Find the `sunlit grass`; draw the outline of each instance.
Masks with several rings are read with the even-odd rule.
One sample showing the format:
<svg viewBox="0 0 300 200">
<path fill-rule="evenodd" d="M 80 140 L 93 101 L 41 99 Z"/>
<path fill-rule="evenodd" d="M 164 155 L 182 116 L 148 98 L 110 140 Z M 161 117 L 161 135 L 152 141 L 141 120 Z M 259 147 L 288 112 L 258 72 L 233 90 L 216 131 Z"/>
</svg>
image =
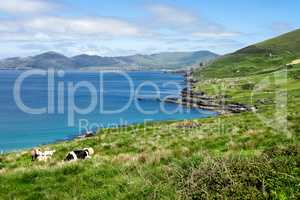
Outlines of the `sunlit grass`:
<svg viewBox="0 0 300 200">
<path fill-rule="evenodd" d="M 28 151 L 10 153 L 0 156 L 0 199 L 153 199 L 198 199 L 202 198 L 245 199 L 264 198 L 287 199 L 300 199 L 300 148 L 299 144 L 300 130 L 299 120 L 300 116 L 300 83 L 297 76 L 299 65 L 287 70 L 287 77 L 275 75 L 285 71 L 279 71 L 242 77 L 199 81 L 197 89 L 212 95 L 219 95 L 220 91 L 227 95 L 228 101 L 248 103 L 258 106 L 257 112 L 225 115 L 203 119 L 196 119 L 185 122 L 175 121 L 135 125 L 119 128 L 101 130 L 95 137 L 42 146 L 42 149 L 55 149 L 56 153 L 50 161 L 45 163 L 32 162 Z M 92 159 L 64 164 L 63 160 L 69 150 L 93 146 L 95 153 Z M 287 112 L 279 111 L 279 115 L 287 114 L 286 130 L 277 120 L 277 90 L 283 90 L 287 92 Z M 259 84 L 263 84 L 263 88 L 253 92 Z"/>
</svg>

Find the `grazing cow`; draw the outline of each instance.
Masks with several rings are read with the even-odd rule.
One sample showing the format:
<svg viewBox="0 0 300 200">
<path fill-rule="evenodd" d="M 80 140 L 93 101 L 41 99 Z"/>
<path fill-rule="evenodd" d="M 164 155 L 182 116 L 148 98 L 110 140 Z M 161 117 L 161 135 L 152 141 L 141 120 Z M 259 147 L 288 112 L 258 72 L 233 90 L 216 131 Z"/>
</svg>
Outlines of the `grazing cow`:
<svg viewBox="0 0 300 200">
<path fill-rule="evenodd" d="M 69 152 L 64 160 L 65 161 L 74 161 L 79 159 L 82 160 L 89 158 L 90 158 L 90 156 L 94 154 L 94 150 L 91 148 L 85 148 L 81 150 L 76 150 Z"/>
<path fill-rule="evenodd" d="M 39 149 L 33 149 L 31 152 L 32 161 L 36 161 L 34 160 L 41 161 L 46 161 L 52 157 L 55 152 L 56 151 L 45 151 L 43 152 Z"/>
</svg>

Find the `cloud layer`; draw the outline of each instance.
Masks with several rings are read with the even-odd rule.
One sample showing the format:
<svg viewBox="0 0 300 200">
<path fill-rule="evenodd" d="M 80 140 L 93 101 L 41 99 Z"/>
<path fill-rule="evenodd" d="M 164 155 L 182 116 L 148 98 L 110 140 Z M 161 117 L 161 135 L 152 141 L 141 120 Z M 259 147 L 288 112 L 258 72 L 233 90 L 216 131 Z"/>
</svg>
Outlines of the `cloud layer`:
<svg viewBox="0 0 300 200">
<path fill-rule="evenodd" d="M 129 19 L 110 16 L 66 16 L 58 15 L 57 10 L 64 9 L 65 5 L 58 4 L 59 1 L 37 0 L 2 0 L 0 3 L 0 13 L 6 13 L 6 17 L 0 18 L 0 40 L 5 48 L 0 48 L 0 57 L 24 55 L 29 55 L 43 51 L 52 50 L 73 55 L 80 53 L 88 53 L 104 55 L 124 55 L 135 52 L 138 53 L 153 53 L 163 51 L 175 51 L 196 50 L 203 49 L 214 50 L 213 46 L 219 45 L 220 49 L 224 48 L 229 49 L 236 46 L 238 42 L 231 40 L 227 40 L 226 46 L 224 46 L 224 39 L 228 39 L 241 34 L 237 32 L 229 30 L 220 24 L 211 21 L 202 16 L 185 9 L 165 4 L 154 4 L 145 6 L 145 12 L 148 13 L 148 18 L 144 19 L 142 24 L 139 19 L 127 20 Z M 213 45 L 203 41 L 201 45 L 196 43 L 200 40 L 209 38 L 215 43 Z M 4 50 L 8 48 L 10 51 Z"/>
<path fill-rule="evenodd" d="M 157 21 L 164 22 L 168 24 L 169 25 L 176 25 L 174 26 L 181 25 L 189 25 L 197 23 L 198 19 L 195 15 L 184 10 L 174 7 L 166 5 L 160 4 L 156 4 L 158 5 L 150 5 L 148 8 L 154 15 Z"/>
<path fill-rule="evenodd" d="M 50 1 L 46 0 L 1 0 L 0 3 L 0 10 L 8 13 L 17 14 L 26 14 L 41 13 L 50 11 L 57 7 L 57 5 L 52 2 L 52 4 Z"/>
<path fill-rule="evenodd" d="M 152 11 L 153 19 L 156 24 L 169 29 L 177 32 L 182 33 L 191 37 L 208 37 L 219 38 L 230 37 L 238 35 L 238 33 L 227 30 L 226 28 L 219 24 L 211 21 L 202 16 L 200 16 L 186 10 L 168 5 L 159 4 L 155 5 L 150 5 L 148 8 L 151 13 Z"/>
</svg>

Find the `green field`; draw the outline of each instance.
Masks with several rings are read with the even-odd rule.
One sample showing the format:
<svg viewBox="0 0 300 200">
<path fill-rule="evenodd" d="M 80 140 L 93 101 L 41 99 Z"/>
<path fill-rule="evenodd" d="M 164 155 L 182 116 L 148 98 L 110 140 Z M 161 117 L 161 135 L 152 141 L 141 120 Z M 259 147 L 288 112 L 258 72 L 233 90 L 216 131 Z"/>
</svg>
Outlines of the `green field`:
<svg viewBox="0 0 300 200">
<path fill-rule="evenodd" d="M 258 106 L 257 112 L 230 114 L 204 119 L 197 119 L 190 121 L 174 121 L 136 125 L 120 128 L 102 130 L 96 137 L 43 146 L 44 149 L 53 149 L 57 151 L 52 160 L 46 163 L 31 162 L 28 151 L 0 155 L 0 199 L 157 199 L 300 199 L 300 193 L 300 85 L 300 65 L 284 66 L 296 58 L 300 53 L 298 37 L 300 30 L 287 35 L 255 45 L 254 50 L 259 47 L 272 49 L 273 56 L 263 62 L 264 54 L 256 53 L 252 54 L 249 49 L 241 50 L 236 53 L 224 57 L 207 67 L 197 72 L 200 81 L 197 85 L 197 89 L 205 92 L 210 95 L 226 95 L 226 101 L 246 103 Z M 96 153 L 92 159 L 67 164 L 62 161 L 67 152 L 74 148 L 93 147 Z M 286 51 L 292 52 L 291 57 Z"/>
</svg>

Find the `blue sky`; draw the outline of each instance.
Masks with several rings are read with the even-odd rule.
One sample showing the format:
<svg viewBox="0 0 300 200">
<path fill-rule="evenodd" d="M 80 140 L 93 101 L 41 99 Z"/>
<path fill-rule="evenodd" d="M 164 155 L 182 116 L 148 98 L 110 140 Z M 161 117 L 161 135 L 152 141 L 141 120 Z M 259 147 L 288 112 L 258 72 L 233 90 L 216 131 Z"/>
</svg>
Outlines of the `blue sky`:
<svg viewBox="0 0 300 200">
<path fill-rule="evenodd" d="M 169 51 L 185 51 L 208 50 L 221 54 L 229 53 L 247 45 L 263 40 L 300 27 L 300 2 L 295 0 L 170 0 L 45 0 L 0 0 L 0 58 L 18 56 L 28 56 L 48 51 L 56 51 L 71 56 L 84 53 L 106 56 L 115 56 L 135 54 L 148 54 Z"/>
</svg>

